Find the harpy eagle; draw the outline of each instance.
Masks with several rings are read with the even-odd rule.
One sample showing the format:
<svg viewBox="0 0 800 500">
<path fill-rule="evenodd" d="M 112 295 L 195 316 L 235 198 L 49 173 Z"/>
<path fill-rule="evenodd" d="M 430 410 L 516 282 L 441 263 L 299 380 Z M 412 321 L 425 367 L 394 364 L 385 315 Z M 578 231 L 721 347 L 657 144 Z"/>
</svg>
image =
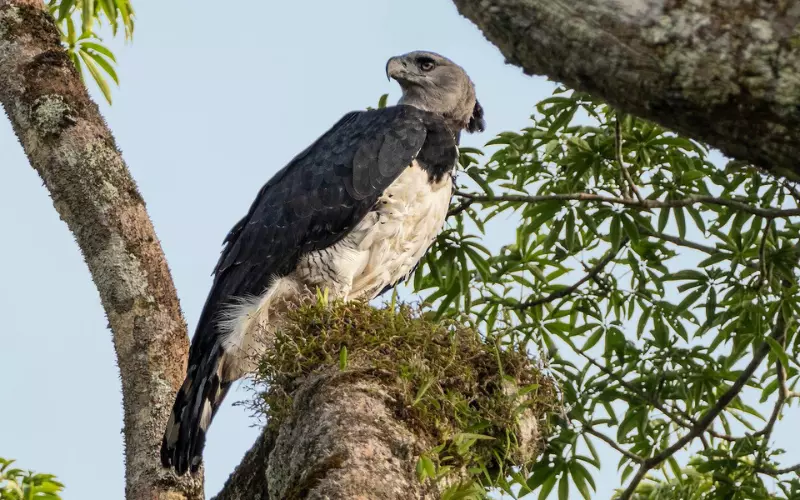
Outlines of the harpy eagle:
<svg viewBox="0 0 800 500">
<path fill-rule="evenodd" d="M 207 429 L 232 383 L 256 369 L 258 354 L 266 349 L 263 332 L 279 320 L 281 304 L 290 303 L 313 290 L 327 288 L 331 297 L 371 299 L 408 277 L 442 228 L 452 196 L 460 133 L 484 130 L 483 110 L 476 98 L 473 83 L 461 66 L 433 52 L 416 51 L 389 59 L 386 66 L 387 77 L 397 80 L 403 91 L 397 106 L 348 113 L 320 138 L 281 169 L 260 190 L 248 213 L 231 229 L 214 272 L 214 280 L 191 343 L 186 378 L 177 395 L 161 446 L 161 462 L 181 475 L 200 466 Z"/>
</svg>

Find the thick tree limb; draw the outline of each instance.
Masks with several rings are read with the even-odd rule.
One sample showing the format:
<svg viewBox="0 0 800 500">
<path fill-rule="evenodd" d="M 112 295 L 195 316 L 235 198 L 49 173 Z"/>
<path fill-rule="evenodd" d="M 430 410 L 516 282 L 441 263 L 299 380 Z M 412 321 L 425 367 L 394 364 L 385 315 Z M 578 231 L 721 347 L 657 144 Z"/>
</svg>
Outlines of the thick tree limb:
<svg viewBox="0 0 800 500">
<path fill-rule="evenodd" d="M 295 393 L 292 416 L 283 423 L 276 440 L 272 440 L 267 429 L 215 500 L 328 498 L 335 499 L 374 498 L 378 499 L 437 498 L 436 490 L 421 483 L 416 477 L 414 466 L 417 456 L 435 444 L 425 441 L 396 417 L 392 397 L 386 390 L 386 385 L 371 377 L 335 370 L 330 370 L 311 377 Z M 257 491 L 261 496 L 252 496 Z"/>
<path fill-rule="evenodd" d="M 437 444 L 400 417 L 402 404 L 394 398 L 397 390 L 393 383 L 376 376 L 370 370 L 342 371 L 332 368 L 313 375 L 302 382 L 293 396 L 293 409 L 289 418 L 281 424 L 278 432 L 267 428 L 214 500 L 325 499 L 363 499 L 390 500 L 439 498 L 441 490 L 429 481 L 422 483 L 416 477 L 415 464 L 419 455 Z M 536 454 L 539 437 L 538 417 L 527 411 L 520 416 L 520 445 L 528 460 Z"/>
<path fill-rule="evenodd" d="M 50 193 L 57 211 L 75 236 L 98 290 L 111 327 L 121 375 L 123 393 L 126 475 L 126 498 L 138 500 L 202 498 L 202 477 L 178 479 L 161 468 L 157 455 L 158 446 L 175 393 L 183 378 L 188 348 L 186 329 L 168 266 L 139 192 L 96 105 L 91 101 L 74 67 L 62 47 L 56 25 L 38 0 L 0 0 L 0 101 L 33 167 L 41 177 Z"/>
<path fill-rule="evenodd" d="M 544 75 L 597 96 L 626 112 L 651 120 L 719 148 L 723 153 L 792 179 L 800 179 L 800 46 L 796 27 L 800 21 L 800 1 L 775 2 L 770 0 L 701 0 L 688 2 L 671 0 L 453 0 L 460 13 L 478 25 L 488 39 L 498 47 L 509 63 L 522 67 L 525 73 Z"/>
</svg>

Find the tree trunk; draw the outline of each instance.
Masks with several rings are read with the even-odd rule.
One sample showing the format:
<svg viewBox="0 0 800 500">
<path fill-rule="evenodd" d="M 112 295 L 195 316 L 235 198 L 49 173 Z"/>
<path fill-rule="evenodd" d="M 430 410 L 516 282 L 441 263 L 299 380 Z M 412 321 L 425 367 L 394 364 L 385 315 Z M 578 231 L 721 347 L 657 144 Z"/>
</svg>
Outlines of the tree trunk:
<svg viewBox="0 0 800 500">
<path fill-rule="evenodd" d="M 570 1 L 546 0 L 454 0 L 459 12 L 477 24 L 489 40 L 499 48 L 509 63 L 522 67 L 526 74 L 541 74 L 604 99 L 621 110 L 658 123 L 716 147 L 729 156 L 794 180 L 800 180 L 800 35 L 800 3 L 796 0 L 592 0 Z"/>
<path fill-rule="evenodd" d="M 123 396 L 126 474 L 126 498 L 138 500 L 202 498 L 202 476 L 179 480 L 161 468 L 157 453 L 165 423 L 171 409 L 175 392 L 182 382 L 188 350 L 186 327 L 166 261 L 138 190 L 97 107 L 90 99 L 75 68 L 61 45 L 57 27 L 39 0 L 0 0 L 0 100 L 33 168 L 37 171 L 50 193 L 57 211 L 75 236 L 98 290 L 111 327 L 121 375 Z"/>
<path fill-rule="evenodd" d="M 305 380 L 295 394 L 292 416 L 282 423 L 279 434 L 268 427 L 214 500 L 371 499 L 389 500 L 437 498 L 438 491 L 428 483 L 424 486 L 416 477 L 415 466 L 417 457 L 433 445 L 398 418 L 394 410 L 397 404 L 390 394 L 389 385 L 364 372 L 343 372 L 329 370 Z"/>
</svg>

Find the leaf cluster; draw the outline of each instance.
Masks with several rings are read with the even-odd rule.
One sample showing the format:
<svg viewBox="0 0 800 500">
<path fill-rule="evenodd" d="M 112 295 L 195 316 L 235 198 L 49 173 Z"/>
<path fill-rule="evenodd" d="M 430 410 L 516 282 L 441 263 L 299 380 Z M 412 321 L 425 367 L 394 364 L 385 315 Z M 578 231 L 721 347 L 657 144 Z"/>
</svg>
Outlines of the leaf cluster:
<svg viewBox="0 0 800 500">
<path fill-rule="evenodd" d="M 0 500 L 60 500 L 63 485 L 55 480 L 55 476 L 48 474 L 40 474 L 12 467 L 15 461 L 0 458 Z"/>
<path fill-rule="evenodd" d="M 703 145 L 646 121 L 623 115 L 589 95 L 561 88 L 537 105 L 528 128 L 500 133 L 482 149 L 461 147 L 461 171 L 448 225 L 416 271 L 413 286 L 440 317 L 467 317 L 471 327 L 495 339 L 505 348 L 538 351 L 562 389 L 567 411 L 537 466 L 507 494 L 591 498 L 601 466 L 598 442 L 620 454 L 616 467 L 623 482 L 631 480 L 641 464 L 686 435 L 692 435 L 685 460 L 673 454 L 652 469 L 635 493 L 643 497 L 676 488 L 697 488 L 696 498 L 791 498 L 797 490 L 796 469 L 781 471 L 780 452 L 771 441 L 773 430 L 797 399 L 799 339 L 796 333 L 800 299 L 797 288 L 800 195 L 794 185 L 741 163 L 721 164 Z M 759 346 L 770 345 L 769 356 L 705 432 L 694 433 L 693 425 L 730 389 Z"/>
<path fill-rule="evenodd" d="M 119 80 L 115 67 L 117 61 L 112 51 L 104 44 L 102 39 L 98 34 L 98 28 L 107 25 L 114 37 L 121 29 L 127 41 L 132 38 L 134 29 L 134 10 L 129 0 L 50 0 L 47 5 L 48 10 L 55 19 L 64 45 L 70 58 L 78 70 L 83 80 L 87 71 L 110 105 L 112 98 L 108 78 L 119 86 Z"/>
</svg>

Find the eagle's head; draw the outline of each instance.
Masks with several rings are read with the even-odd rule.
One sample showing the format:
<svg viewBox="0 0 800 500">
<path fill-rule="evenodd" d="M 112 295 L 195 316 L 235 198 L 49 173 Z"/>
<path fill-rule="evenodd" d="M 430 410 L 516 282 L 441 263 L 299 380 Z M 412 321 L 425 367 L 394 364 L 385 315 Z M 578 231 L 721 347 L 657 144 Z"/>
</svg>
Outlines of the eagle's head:
<svg viewBox="0 0 800 500">
<path fill-rule="evenodd" d="M 387 77 L 395 79 L 401 86 L 403 95 L 399 102 L 441 115 L 460 130 L 471 132 L 483 131 L 485 126 L 482 107 L 477 100 L 474 85 L 464 69 L 450 60 L 436 53 L 425 51 L 415 51 L 390 58 L 386 66 Z"/>
</svg>

